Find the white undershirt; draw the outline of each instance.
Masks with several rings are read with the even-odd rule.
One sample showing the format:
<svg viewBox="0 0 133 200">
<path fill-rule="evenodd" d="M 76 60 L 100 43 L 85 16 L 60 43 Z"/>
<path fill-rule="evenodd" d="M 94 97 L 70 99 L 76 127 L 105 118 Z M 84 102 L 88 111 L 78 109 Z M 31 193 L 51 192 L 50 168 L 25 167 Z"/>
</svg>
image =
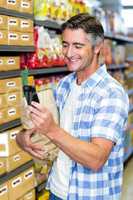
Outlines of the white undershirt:
<svg viewBox="0 0 133 200">
<path fill-rule="evenodd" d="M 50 189 L 52 193 L 61 198 L 64 200 L 66 200 L 68 191 L 70 174 L 72 172 L 70 172 L 72 164 L 72 161 L 69 156 L 67 156 L 64 152 L 60 150 L 58 154 L 58 158 L 57 159 L 54 163 L 52 168 L 52 172 L 50 178 Z M 73 85 L 72 92 L 70 92 L 69 97 L 68 97 L 61 115 L 60 122 L 60 127 L 72 135 L 71 128 L 73 120 L 73 112 L 76 105 L 77 99 L 77 97 L 80 92 L 81 87 L 79 86 L 74 82 Z"/>
</svg>

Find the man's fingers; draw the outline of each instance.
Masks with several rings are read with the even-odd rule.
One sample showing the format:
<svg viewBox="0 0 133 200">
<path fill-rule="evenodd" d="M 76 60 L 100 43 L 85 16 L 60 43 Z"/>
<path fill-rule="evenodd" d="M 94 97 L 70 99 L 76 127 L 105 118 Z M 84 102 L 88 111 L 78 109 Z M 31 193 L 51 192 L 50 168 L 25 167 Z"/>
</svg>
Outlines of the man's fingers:
<svg viewBox="0 0 133 200">
<path fill-rule="evenodd" d="M 30 155 L 34 157 L 42 160 L 43 158 L 44 160 L 44 153 L 39 151 L 35 151 L 31 148 L 26 148 L 26 150 Z"/>
<path fill-rule="evenodd" d="M 30 148 L 35 149 L 33 150 L 43 151 L 44 152 L 45 151 L 44 147 L 37 143 L 32 143 L 30 146 Z"/>
</svg>

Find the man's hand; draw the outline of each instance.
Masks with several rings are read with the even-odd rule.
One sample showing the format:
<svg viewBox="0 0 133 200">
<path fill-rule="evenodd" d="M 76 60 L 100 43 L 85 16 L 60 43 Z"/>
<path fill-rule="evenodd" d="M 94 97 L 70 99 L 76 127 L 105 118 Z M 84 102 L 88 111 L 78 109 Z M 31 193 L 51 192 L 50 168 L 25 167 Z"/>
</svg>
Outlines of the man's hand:
<svg viewBox="0 0 133 200">
<path fill-rule="evenodd" d="M 51 113 L 48 109 L 42 106 L 38 103 L 34 102 L 33 101 L 31 105 L 29 108 L 32 121 L 35 127 L 38 132 L 43 134 L 47 136 L 48 137 L 50 137 L 50 133 L 53 132 L 54 129 L 58 127 L 58 126 L 55 122 Z"/>
<path fill-rule="evenodd" d="M 21 131 L 18 135 L 17 133 L 16 141 L 19 146 L 25 151 L 29 153 L 30 155 L 39 159 L 44 159 L 44 158 L 46 155 L 44 149 L 41 145 L 36 143 L 32 143 L 31 138 L 34 133 L 35 129 L 29 129 L 31 130 L 27 130 Z"/>
</svg>

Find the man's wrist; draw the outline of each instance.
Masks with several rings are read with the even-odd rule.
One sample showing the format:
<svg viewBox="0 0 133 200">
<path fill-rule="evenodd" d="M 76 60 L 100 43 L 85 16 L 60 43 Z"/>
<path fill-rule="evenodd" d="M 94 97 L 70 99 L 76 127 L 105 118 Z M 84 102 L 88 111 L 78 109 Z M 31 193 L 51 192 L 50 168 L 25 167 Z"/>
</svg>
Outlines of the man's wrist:
<svg viewBox="0 0 133 200">
<path fill-rule="evenodd" d="M 61 129 L 56 123 L 55 126 L 52 126 L 49 131 L 47 135 L 52 142 L 53 140 L 53 142 L 57 140 L 57 139 L 60 135 L 60 131 Z"/>
</svg>

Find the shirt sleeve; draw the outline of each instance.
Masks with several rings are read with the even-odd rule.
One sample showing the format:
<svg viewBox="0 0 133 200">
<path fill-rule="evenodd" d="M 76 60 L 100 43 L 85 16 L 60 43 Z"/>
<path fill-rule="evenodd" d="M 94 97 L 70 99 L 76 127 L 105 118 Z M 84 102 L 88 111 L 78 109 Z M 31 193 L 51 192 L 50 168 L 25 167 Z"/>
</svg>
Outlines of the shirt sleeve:
<svg viewBox="0 0 133 200">
<path fill-rule="evenodd" d="M 129 105 L 127 96 L 126 94 L 122 95 L 119 94 L 121 93 L 114 93 L 112 94 L 111 94 L 107 97 L 102 98 L 102 99 L 98 104 L 94 117 L 93 123 L 91 131 L 91 137 L 100 137 L 108 139 L 116 143 L 119 138 L 120 137 L 121 137 L 124 130 L 128 115 L 128 109 Z"/>
</svg>

